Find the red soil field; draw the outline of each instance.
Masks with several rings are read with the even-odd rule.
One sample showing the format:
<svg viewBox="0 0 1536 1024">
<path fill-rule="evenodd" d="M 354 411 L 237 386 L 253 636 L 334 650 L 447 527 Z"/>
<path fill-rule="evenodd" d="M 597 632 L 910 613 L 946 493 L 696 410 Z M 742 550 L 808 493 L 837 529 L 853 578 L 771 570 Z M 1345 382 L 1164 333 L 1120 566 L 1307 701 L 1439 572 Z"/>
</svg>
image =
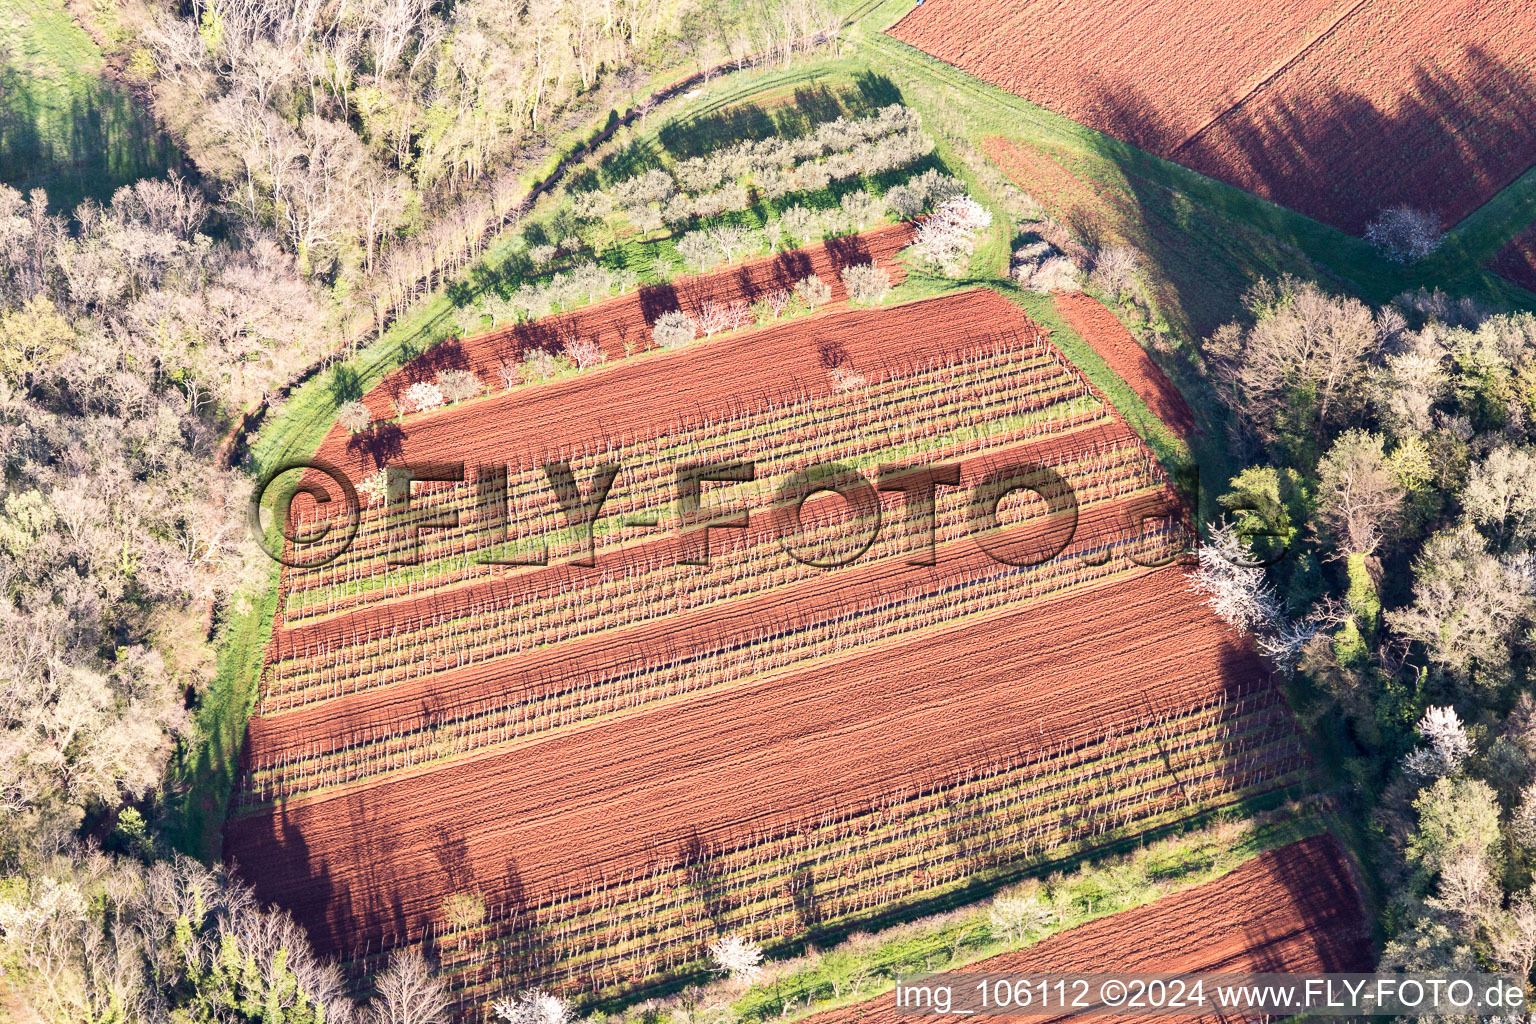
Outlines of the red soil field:
<svg viewBox="0 0 1536 1024">
<path fill-rule="evenodd" d="M 839 272 L 846 266 L 873 261 L 886 269 L 894 285 L 904 279 L 905 270 L 893 257 L 912 240 L 915 228 L 909 223 L 899 223 L 853 236 L 833 239 L 801 249 L 752 260 L 706 275 L 680 275 L 668 283 L 653 285 L 568 312 L 466 338 L 441 341 L 421 357 L 387 376 L 365 399 L 377 418 L 393 413 L 386 398 L 395 398 L 412 382 L 432 378 L 440 369 L 471 369 L 492 392 L 503 389 L 497 368 L 502 361 L 516 362 L 529 349 L 542 348 L 556 354 L 567 339 L 596 340 L 612 362 L 624 358 L 626 342 L 640 352 L 651 346 L 651 328 L 660 314 L 680 308 L 697 317 L 705 301 L 751 303 L 776 289 L 792 289 L 796 281 L 814 272 L 832 288 L 831 304 L 844 303 L 848 297 Z"/>
<path fill-rule="evenodd" d="M 1269 676 L 1256 655 L 1189 594 L 1183 569 L 1172 567 L 964 624 L 945 633 L 898 640 L 791 672 L 636 713 L 358 790 L 310 798 L 228 823 L 225 850 L 263 899 L 290 908 L 322 949 L 336 952 L 389 933 L 418 932 L 453 891 L 473 888 L 492 902 L 536 901 L 581 889 L 582 882 L 673 858 L 686 846 L 728 841 L 760 829 L 875 799 L 899 780 L 950 779 L 1001 751 L 1028 751 L 1142 719 L 1159 707 L 1182 706 L 1264 682 Z"/>
<path fill-rule="evenodd" d="M 1315 836 L 1259 856 L 1219 878 L 1050 937 L 1038 944 L 966 966 L 964 973 L 1352 973 L 1372 970 L 1369 929 L 1346 863 L 1333 837 Z M 808 1017 L 804 1024 L 894 1024 L 913 1019 L 910 1012 L 897 1014 L 891 993 L 874 1000 Z M 1004 1015 L 987 1018 L 1000 1021 L 1037 1022 L 1068 1020 L 1096 1024 L 1163 1019 L 1118 1015 L 1056 1017 Z M 1178 1019 L 1217 1019 L 1214 1013 L 1206 1017 L 1182 1016 Z"/>
<path fill-rule="evenodd" d="M 1488 264 L 1488 268 L 1514 283 L 1532 292 L 1536 292 L 1536 224 L 1533 224 L 1507 243 Z"/>
<path fill-rule="evenodd" d="M 857 372 L 881 366 L 897 352 L 902 362 L 944 357 L 972 349 L 981 338 L 1011 333 L 1025 335 L 1042 330 L 1021 311 L 993 291 L 980 288 L 915 303 L 870 309 L 846 309 L 793 320 L 677 350 L 626 360 L 615 365 L 406 419 L 372 434 L 349 435 L 338 426 L 328 434 L 317 455 L 359 480 L 383 464 L 449 458 L 470 463 L 518 458 L 543 461 L 545 454 L 593 444 L 607 434 L 627 432 L 640 437 L 706 410 L 727 409 L 747 396 L 803 384 L 810 391 L 826 390 L 826 347 L 836 345 L 846 366 Z M 384 404 L 382 384 L 366 400 Z"/>
<path fill-rule="evenodd" d="M 891 29 L 891 35 L 986 81 L 1094 128 L 1355 234 L 1382 208 L 1405 202 L 1430 210 L 1453 225 L 1536 162 L 1536 26 L 1518 4 L 1492 6 L 1473 0 L 1434 5 L 1412 0 L 1312 0 L 1239 4 L 1161 0 L 1139 5 L 1072 4 L 1059 0 L 927 0 Z"/>
<path fill-rule="evenodd" d="M 1145 401 L 1152 412 L 1180 437 L 1187 439 L 1198 431 L 1193 412 L 1179 391 L 1117 318 L 1098 301 L 1085 293 L 1056 293 L 1052 300 L 1072 326 L 1128 385 Z"/>
<path fill-rule="evenodd" d="M 850 602 L 855 595 L 926 593 L 998 567 L 994 560 L 968 539 L 938 548 L 935 567 L 911 566 L 898 557 L 818 576 L 804 583 L 720 603 L 478 665 L 334 698 L 306 708 L 250 720 L 245 756 L 246 766 L 269 764 L 309 748 L 318 737 L 370 737 L 417 730 L 458 715 L 471 714 L 491 703 L 533 699 L 574 675 L 667 659 L 674 652 L 787 628 Z M 1128 529 L 1134 516 L 1179 516 L 1178 498 L 1167 492 L 1143 495 L 1085 509 L 1063 558 L 1071 558 Z M 1019 542 L 1039 536 L 1042 546 L 1060 525 L 1037 520 L 1009 535 Z M 421 607 L 427 618 L 449 611 L 445 605 L 460 604 L 457 592 Z M 389 632 L 398 619 L 370 619 L 368 629 Z M 497 606 L 516 600 L 514 588 L 497 588 Z"/>
</svg>

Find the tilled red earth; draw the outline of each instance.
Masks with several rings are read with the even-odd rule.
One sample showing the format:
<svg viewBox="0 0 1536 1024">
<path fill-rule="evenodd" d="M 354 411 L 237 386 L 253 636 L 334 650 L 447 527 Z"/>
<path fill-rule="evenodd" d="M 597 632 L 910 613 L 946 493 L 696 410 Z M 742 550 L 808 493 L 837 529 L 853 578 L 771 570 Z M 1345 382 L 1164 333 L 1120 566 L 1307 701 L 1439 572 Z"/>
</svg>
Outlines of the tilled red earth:
<svg viewBox="0 0 1536 1024">
<path fill-rule="evenodd" d="M 1536 24 L 1521 5 L 1462 0 L 1433 5 L 1414 0 L 1312 0 L 1240 4 L 1164 0 L 1135 4 L 1086 4 L 1055 0 L 927 0 L 891 29 L 891 35 L 957 67 L 1067 117 L 1355 234 L 1381 209 L 1403 203 L 1420 206 L 1453 225 L 1536 162 Z"/>
<path fill-rule="evenodd" d="M 1115 316 L 1097 300 L 1082 292 L 1056 293 L 1053 301 L 1072 326 L 1110 366 L 1147 404 L 1151 411 L 1179 436 L 1188 439 L 1198 431 L 1193 412 L 1179 391 Z"/>
<path fill-rule="evenodd" d="M 669 283 L 646 286 L 629 293 L 535 321 L 461 339 L 441 342 L 421 357 L 389 375 L 364 399 L 377 417 L 393 415 L 387 400 L 397 398 L 411 382 L 431 379 L 440 369 L 471 369 L 493 393 L 503 387 L 497 366 L 503 362 L 517 362 L 525 352 L 538 347 L 557 355 L 567 340 L 590 340 L 599 344 L 611 362 L 626 356 L 626 345 L 639 352 L 652 346 L 651 328 L 662 313 L 680 309 L 697 318 L 705 302 L 754 302 L 776 290 L 790 289 L 803 277 L 814 273 L 831 287 L 831 304 L 844 303 L 848 297 L 839 272 L 850 265 L 873 262 L 887 270 L 893 285 L 904 279 L 905 270 L 893 257 L 911 241 L 915 228 L 909 223 L 901 223 L 746 262 L 707 275 L 679 275 Z"/>
<path fill-rule="evenodd" d="M 638 664 L 691 647 L 793 626 L 809 613 L 856 601 L 858 596 L 931 591 L 996 568 L 997 563 L 970 539 L 939 548 L 933 567 L 908 565 L 905 555 L 822 573 L 800 583 L 658 619 L 633 628 L 614 630 L 482 664 L 343 695 L 306 708 L 250 720 L 245 758 L 248 764 L 268 764 L 307 749 L 317 738 L 344 735 L 366 737 L 411 731 L 521 695 L 528 698 L 580 673 Z M 517 606 L 541 592 L 578 589 L 595 570 L 556 564 L 418 599 L 387 603 L 346 616 L 277 630 L 280 651 L 323 645 L 336 650 L 350 640 L 392 634 L 481 607 Z M 1060 557 L 1073 558 L 1117 536 L 1140 533 L 1144 517 L 1179 516 L 1178 498 L 1166 490 L 1090 505 L 1080 511 L 1071 538 Z M 961 490 L 996 464 L 1036 463 L 1052 467 L 1134 436 L 1122 423 L 1010 448 L 962 463 Z M 597 569 L 653 565 L 679 573 L 678 557 L 687 551 L 677 536 L 600 555 Z M 785 518 L 782 510 L 752 514 L 749 531 L 719 530 L 711 541 L 712 557 L 720 566 L 732 564 L 732 551 L 751 543 L 755 535 L 775 536 Z M 1045 550 L 1060 542 L 1061 524 L 1032 518 L 1021 530 L 1010 531 L 1009 547 L 1034 544 Z M 886 530 L 899 530 L 899 499 L 888 494 Z"/>
<path fill-rule="evenodd" d="M 861 804 L 920 780 L 951 778 L 998 752 L 1032 751 L 1120 724 L 1130 726 L 1158 707 L 1185 706 L 1268 677 L 1259 659 L 1190 594 L 1183 570 L 1173 567 L 925 636 L 878 645 L 866 653 L 692 698 L 368 787 L 304 800 L 228 823 L 225 846 L 262 899 L 291 909 L 322 949 L 335 953 L 388 934 L 418 934 L 452 892 L 473 889 L 492 902 L 544 901 L 596 879 L 678 859 L 688 848 L 732 841 L 762 829 Z"/>
<path fill-rule="evenodd" d="M 963 973 L 1352 973 L 1372 970 L 1369 928 L 1346 863 L 1333 837 L 1323 834 L 1265 853 L 1220 878 L 1058 934 L 1032 946 L 966 966 Z M 912 1012 L 897 1013 L 892 993 L 866 1002 L 806 1018 L 805 1024 L 895 1024 L 913 1019 Z M 1004 1015 L 986 1019 L 1017 1022 L 1074 1021 L 1106 1024 L 1165 1019 L 1127 1015 L 1024 1016 Z M 1217 1020 L 1215 1013 L 1197 1019 Z"/>
<path fill-rule="evenodd" d="M 858 373 L 875 372 L 888 361 L 906 366 L 967 351 L 983 339 L 1014 333 L 1024 338 L 1040 329 L 1023 312 L 990 289 L 980 288 L 915 303 L 869 309 L 846 309 L 800 318 L 679 349 L 628 360 L 613 366 L 419 415 L 366 434 L 349 435 L 338 426 L 328 434 L 317 455 L 359 480 L 383 465 L 447 459 L 492 462 L 520 457 L 530 461 L 623 433 L 642 438 L 702 413 L 730 409 L 761 393 L 782 394 L 800 386 L 813 393 L 826 391 L 829 361 Z M 371 391 L 368 401 L 383 404 L 384 385 Z"/>
</svg>

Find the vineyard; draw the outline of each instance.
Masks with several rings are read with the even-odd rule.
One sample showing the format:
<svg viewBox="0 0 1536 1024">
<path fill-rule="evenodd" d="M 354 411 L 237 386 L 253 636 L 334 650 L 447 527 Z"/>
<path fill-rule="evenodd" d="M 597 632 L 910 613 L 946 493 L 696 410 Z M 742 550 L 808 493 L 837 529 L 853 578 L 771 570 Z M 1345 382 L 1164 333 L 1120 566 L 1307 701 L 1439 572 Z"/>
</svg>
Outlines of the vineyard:
<svg viewBox="0 0 1536 1024">
<path fill-rule="evenodd" d="M 1245 5 L 1159 1 L 1124 10 L 1112 5 L 1064 5 L 1046 0 L 974 4 L 953 0 L 928 0 L 890 29 L 892 36 L 977 77 L 1088 126 L 1357 235 L 1379 210 L 1404 203 L 1428 209 L 1448 225 L 1457 223 L 1536 162 L 1536 140 L 1524 127 L 1533 115 L 1532 22 L 1514 5 L 1492 10 L 1471 0 L 1431 6 L 1407 0 L 1316 0 Z"/>
<path fill-rule="evenodd" d="M 262 898 L 290 908 L 320 947 L 341 955 L 359 977 L 400 944 L 427 943 L 446 967 L 465 1015 L 492 995 L 537 984 L 573 996 L 627 995 L 697 972 L 709 942 L 733 930 L 772 944 L 910 913 L 980 881 L 1000 882 L 1082 851 L 1302 781 L 1308 770 L 1297 732 L 1261 661 L 1187 590 L 1190 522 L 1160 463 L 1041 328 L 996 292 L 976 288 L 901 306 L 831 310 L 403 419 L 384 459 L 336 429 L 320 451 L 360 483 L 402 461 L 463 461 L 463 480 L 421 484 L 408 498 L 375 491 L 353 543 L 321 568 L 285 570 L 225 847 Z M 558 460 L 584 485 L 608 465 L 617 470 L 590 535 L 562 514 L 544 467 Z M 753 478 L 712 485 L 696 514 L 674 504 L 676 466 L 751 462 Z M 786 482 L 830 464 L 848 497 L 787 498 Z M 310 534 L 326 520 L 301 500 L 289 525 Z M 946 468 L 927 508 L 913 498 L 932 466 Z M 469 922 L 445 908 L 454 901 L 480 909 Z"/>
</svg>

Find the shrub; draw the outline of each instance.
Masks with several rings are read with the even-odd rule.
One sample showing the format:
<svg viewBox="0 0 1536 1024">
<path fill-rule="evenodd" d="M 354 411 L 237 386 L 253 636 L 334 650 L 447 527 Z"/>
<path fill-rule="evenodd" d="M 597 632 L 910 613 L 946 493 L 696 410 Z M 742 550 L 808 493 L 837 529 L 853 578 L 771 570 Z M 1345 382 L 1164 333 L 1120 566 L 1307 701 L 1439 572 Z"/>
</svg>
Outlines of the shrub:
<svg viewBox="0 0 1536 1024">
<path fill-rule="evenodd" d="M 926 205 L 926 194 L 908 185 L 897 185 L 887 191 L 884 198 L 886 206 L 898 219 L 905 220 L 910 219 L 922 212 Z"/>
<path fill-rule="evenodd" d="M 723 937 L 709 947 L 709 953 L 718 972 L 729 975 L 733 979 L 751 982 L 761 975 L 763 955 L 761 947 L 756 943 L 738 934 L 731 934 Z"/>
<path fill-rule="evenodd" d="M 813 240 L 820 232 L 820 220 L 816 213 L 799 204 L 785 210 L 779 221 L 783 233 L 798 244 L 804 244 Z"/>
<path fill-rule="evenodd" d="M 445 401 L 451 403 L 461 401 L 478 396 L 483 391 L 483 387 L 475 374 L 469 371 L 457 369 L 444 369 L 437 374 L 437 385 Z"/>
<path fill-rule="evenodd" d="M 1068 258 L 1056 254 L 1037 265 L 1022 264 L 1014 268 L 1014 279 L 1023 287 L 1035 292 L 1043 294 L 1057 291 L 1074 292 L 1081 290 L 1079 268 Z"/>
<path fill-rule="evenodd" d="M 922 197 L 922 209 L 929 205 L 940 205 L 948 200 L 965 194 L 964 186 L 960 181 L 952 176 L 944 174 L 935 169 L 930 169 L 906 182 L 907 187 Z"/>
<path fill-rule="evenodd" d="M 442 406 L 446 398 L 438 385 L 428 382 L 416 382 L 405 389 L 401 411 L 410 412 L 426 412 Z"/>
<path fill-rule="evenodd" d="M 737 256 L 761 247 L 761 238 L 757 233 L 738 225 L 725 224 L 708 228 L 708 236 L 714 244 L 724 262 L 731 263 Z"/>
<path fill-rule="evenodd" d="M 945 199 L 935 212 L 918 226 L 916 239 L 911 247 L 921 259 L 951 277 L 959 276 L 963 272 L 974 249 L 976 232 L 991 225 L 992 213 L 966 194 Z"/>
<path fill-rule="evenodd" d="M 1056 914 L 1053 908 L 1044 903 L 1036 893 L 1023 893 L 1014 895 L 1001 895 L 995 898 L 989 912 L 992 933 L 1010 944 L 1017 944 L 1030 933 L 1048 926 L 1056 921 Z"/>
<path fill-rule="evenodd" d="M 693 318 L 679 310 L 662 313 L 653 326 L 653 339 L 656 345 L 663 348 L 673 348 L 686 344 L 694 339 L 697 335 L 699 325 Z"/>
<path fill-rule="evenodd" d="M 1100 250 L 1095 259 L 1094 269 L 1089 276 L 1089 284 L 1108 295 L 1115 301 L 1136 293 L 1142 266 L 1141 254 L 1131 246 L 1113 245 Z"/>
<path fill-rule="evenodd" d="M 545 380 L 556 375 L 561 368 L 553 355 L 543 348 L 531 348 L 524 354 L 520 370 L 523 381 L 527 383 L 534 383 Z"/>
<path fill-rule="evenodd" d="M 478 926 L 485 921 L 486 908 L 484 899 L 476 893 L 460 891 L 453 893 L 444 899 L 442 906 L 444 918 L 453 931 L 464 931 Z"/>
<path fill-rule="evenodd" d="M 337 421 L 340 426 L 354 434 L 367 429 L 371 422 L 372 415 L 368 406 L 360 400 L 354 400 L 343 403 L 339 408 Z"/>
<path fill-rule="evenodd" d="M 1438 249 L 1444 238 L 1438 219 L 1433 214 L 1405 205 L 1385 209 L 1365 230 L 1365 237 L 1388 259 L 1401 263 L 1415 262 L 1424 259 Z"/>
<path fill-rule="evenodd" d="M 388 478 L 387 469 L 382 468 L 360 481 L 357 486 L 358 493 L 365 506 L 372 506 L 383 502 L 387 496 L 388 486 Z"/>
<path fill-rule="evenodd" d="M 786 289 L 779 289 L 767 294 L 753 305 L 753 313 L 757 323 L 764 323 L 775 320 L 784 315 L 788 308 L 793 293 Z"/>
<path fill-rule="evenodd" d="M 796 170 L 795 175 L 796 184 L 803 191 L 818 191 L 825 188 L 830 184 L 832 177 L 827 168 L 820 164 L 806 164 Z"/>
<path fill-rule="evenodd" d="M 812 310 L 830 301 L 832 296 L 832 288 L 816 274 L 810 274 L 796 282 L 794 289 L 794 294 Z"/>
<path fill-rule="evenodd" d="M 875 304 L 881 301 L 890 290 L 891 284 L 888 272 L 872 263 L 851 265 L 842 269 L 841 276 L 850 301 L 861 304 Z"/>
<path fill-rule="evenodd" d="M 834 366 L 828 372 L 828 379 L 834 393 L 844 393 L 866 386 L 867 381 L 864 376 L 842 366 Z"/>
<path fill-rule="evenodd" d="M 523 381 L 521 370 L 517 363 L 503 360 L 497 365 L 497 376 L 504 390 L 509 390 Z"/>
<path fill-rule="evenodd" d="M 606 362 L 607 355 L 595 339 L 568 338 L 562 345 L 562 354 L 572 361 L 578 369 L 586 369 Z"/>
<path fill-rule="evenodd" d="M 693 202 L 686 194 L 678 193 L 666 201 L 663 205 L 660 212 L 663 222 L 670 226 L 680 225 L 690 220 L 693 215 Z"/>
</svg>

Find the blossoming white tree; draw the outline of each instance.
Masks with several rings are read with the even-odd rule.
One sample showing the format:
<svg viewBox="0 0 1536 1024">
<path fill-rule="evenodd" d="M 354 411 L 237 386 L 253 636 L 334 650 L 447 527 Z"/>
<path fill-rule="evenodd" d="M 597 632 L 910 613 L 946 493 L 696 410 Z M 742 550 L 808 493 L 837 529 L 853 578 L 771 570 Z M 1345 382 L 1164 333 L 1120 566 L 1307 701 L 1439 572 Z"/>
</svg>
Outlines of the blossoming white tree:
<svg viewBox="0 0 1536 1024">
<path fill-rule="evenodd" d="M 1470 739 L 1463 724 L 1451 706 L 1431 707 L 1426 710 L 1417 725 L 1418 733 L 1429 745 L 1417 748 L 1404 757 L 1403 765 L 1407 772 L 1425 779 L 1433 779 L 1456 775 L 1472 752 Z"/>
<path fill-rule="evenodd" d="M 575 1019 L 573 1011 L 565 1001 L 542 990 L 527 990 L 515 999 L 502 999 L 495 1002 L 492 1008 L 497 1017 L 508 1024 L 569 1024 Z"/>
<path fill-rule="evenodd" d="M 428 382 L 416 382 L 405 389 L 403 404 L 405 411 L 422 412 L 428 411 L 441 407 L 445 401 L 445 397 L 441 389 L 435 384 Z"/>
<path fill-rule="evenodd" d="M 974 252 L 977 232 L 990 226 L 992 222 L 992 213 L 969 195 L 958 195 L 944 201 L 937 210 L 920 224 L 912 248 L 919 258 L 932 265 L 948 276 L 959 276 L 964 270 L 970 256 Z"/>
<path fill-rule="evenodd" d="M 709 953 L 719 973 L 728 974 L 731 978 L 751 983 L 762 975 L 763 951 L 758 944 L 736 932 L 723 937 L 709 947 Z"/>
</svg>

